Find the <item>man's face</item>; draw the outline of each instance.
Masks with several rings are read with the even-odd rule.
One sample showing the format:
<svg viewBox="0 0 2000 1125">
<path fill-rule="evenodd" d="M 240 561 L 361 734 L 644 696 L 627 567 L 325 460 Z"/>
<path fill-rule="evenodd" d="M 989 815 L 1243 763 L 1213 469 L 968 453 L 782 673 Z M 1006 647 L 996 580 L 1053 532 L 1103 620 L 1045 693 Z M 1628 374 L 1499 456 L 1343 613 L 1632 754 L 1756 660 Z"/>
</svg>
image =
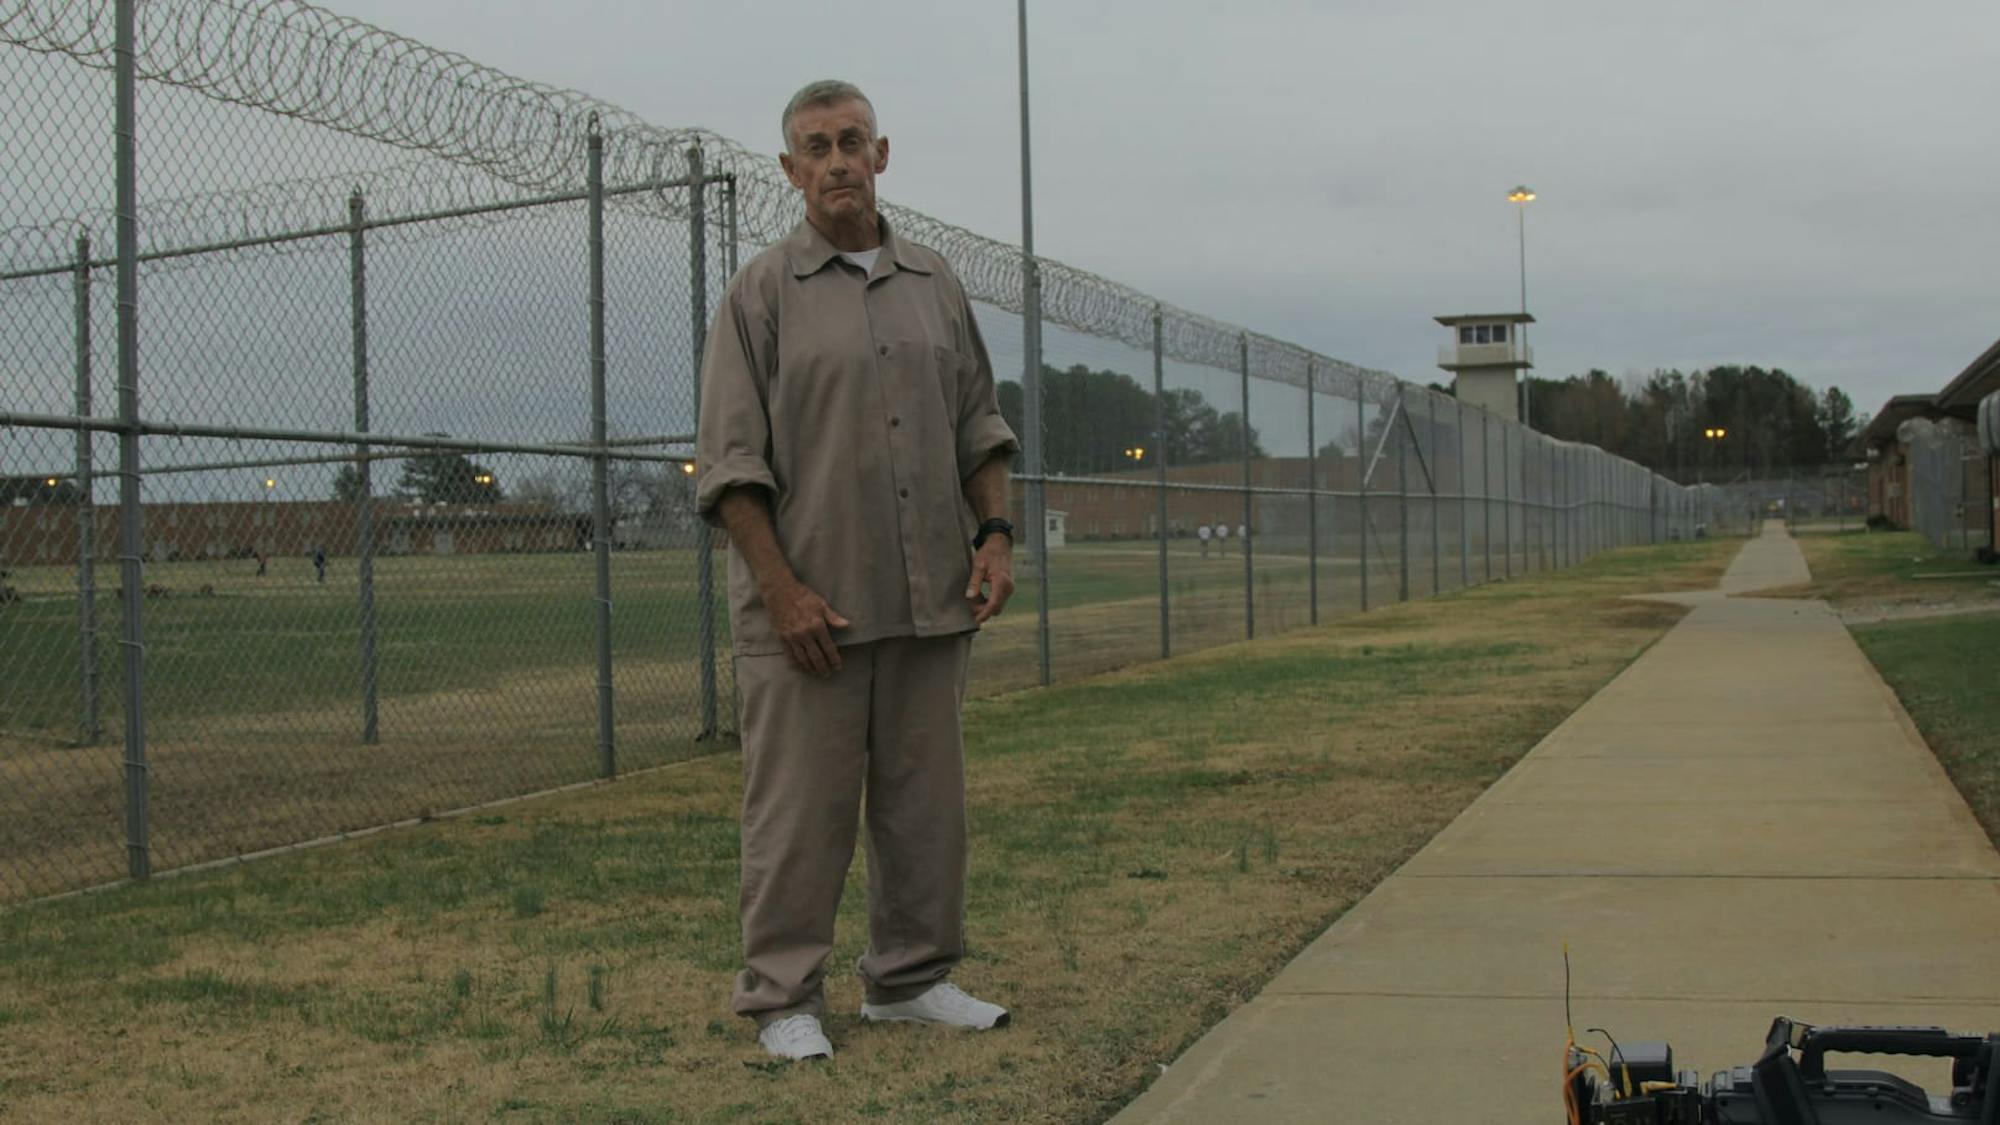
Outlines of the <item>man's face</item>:
<svg viewBox="0 0 2000 1125">
<path fill-rule="evenodd" d="M 808 106 L 795 112 L 791 121 L 792 151 L 779 157 L 790 182 L 802 192 L 809 219 L 825 231 L 872 219 L 876 211 L 875 176 L 887 169 L 888 139 L 874 137 L 869 108 L 858 99 L 848 99 L 828 105 Z"/>
</svg>

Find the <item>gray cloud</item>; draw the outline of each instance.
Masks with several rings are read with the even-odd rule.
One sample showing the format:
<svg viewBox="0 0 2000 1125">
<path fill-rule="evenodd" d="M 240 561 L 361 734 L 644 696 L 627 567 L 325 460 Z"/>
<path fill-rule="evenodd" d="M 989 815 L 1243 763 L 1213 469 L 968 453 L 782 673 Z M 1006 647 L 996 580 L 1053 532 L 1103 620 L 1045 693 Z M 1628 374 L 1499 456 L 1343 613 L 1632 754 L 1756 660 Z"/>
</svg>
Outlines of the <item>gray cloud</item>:
<svg viewBox="0 0 2000 1125">
<path fill-rule="evenodd" d="M 2000 36 L 2000 8 L 1984 0 L 1885 5 L 1829 0 L 1634 5 L 1572 0 L 1507 4 L 1255 3 L 1227 6 L 1160 0 L 1032 5 L 1037 243 L 1043 252 L 1219 317 L 1424 382 L 1434 378 L 1435 313 L 1510 308 L 1517 300 L 1516 219 L 1505 190 L 1526 181 L 1543 196 L 1528 213 L 1528 285 L 1542 374 L 1747 362 L 1783 365 L 1811 383 L 1844 385 L 1867 410 L 1891 393 L 1934 389 L 1991 341 L 2000 210 L 1988 203 L 2000 160 L 1986 116 L 2000 91 L 1989 53 Z M 811 77 L 842 75 L 870 89 L 895 150 L 884 194 L 989 235 L 1019 237 L 1014 5 L 896 2 L 840 6 L 785 0 L 740 5 L 334 0 L 337 9 L 536 80 L 585 89 L 664 123 L 702 125 L 774 152 L 777 112 L 792 89 Z"/>
</svg>

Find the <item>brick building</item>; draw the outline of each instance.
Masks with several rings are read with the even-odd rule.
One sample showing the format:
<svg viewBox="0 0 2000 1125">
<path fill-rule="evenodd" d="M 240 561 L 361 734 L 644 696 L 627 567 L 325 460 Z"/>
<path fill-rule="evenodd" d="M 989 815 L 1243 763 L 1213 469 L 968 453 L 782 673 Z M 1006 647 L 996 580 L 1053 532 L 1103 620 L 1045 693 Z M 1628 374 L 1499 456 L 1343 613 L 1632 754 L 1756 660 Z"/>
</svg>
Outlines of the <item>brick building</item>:
<svg viewBox="0 0 2000 1125">
<path fill-rule="evenodd" d="M 1158 527 L 1158 469 L 1147 467 L 1122 472 L 1093 474 L 1093 479 L 1112 483 L 1050 481 L 1046 488 L 1046 506 L 1065 515 L 1065 538 L 1076 541 L 1154 538 Z M 1167 468 L 1169 536 L 1192 536 L 1198 526 L 1224 524 L 1233 531 L 1244 523 L 1243 466 L 1238 460 L 1176 466 Z M 1252 488 L 1303 488 L 1311 486 L 1306 457 L 1263 457 L 1250 462 L 1250 481 Z M 1318 458 L 1317 486 L 1323 489 L 1353 490 L 1357 478 L 1355 458 L 1330 455 Z M 1294 506 L 1257 503 L 1252 505 L 1251 534 L 1304 534 L 1303 517 L 1297 528 L 1272 525 Z M 1014 489 L 1015 522 L 1022 522 L 1025 488 Z"/>
<path fill-rule="evenodd" d="M 1940 390 L 1933 395 L 1901 395 L 1890 398 L 1858 437 L 1869 466 L 1869 514 L 1899 528 L 1913 527 L 1912 490 L 1924 486 L 1912 478 L 1911 453 L 1904 440 L 1905 424 L 1916 421 L 1938 424 L 1961 436 L 1961 446 L 1966 452 L 1961 465 L 1944 470 L 1953 475 L 1950 486 L 1960 501 L 1949 517 L 1964 528 L 1966 540 L 1983 539 L 1990 558 L 1996 521 L 2000 521 L 2000 462 L 1989 452 L 1978 452 L 1972 437 L 1981 401 L 2000 392 L 2000 341 L 1996 341 Z"/>
<path fill-rule="evenodd" d="M 1880 517 L 1895 528 L 1908 528 L 1910 524 L 1909 494 L 1910 474 L 1907 455 L 1899 431 L 1903 423 L 1912 419 L 1930 419 L 1936 417 L 1933 394 L 1895 395 L 1878 411 L 1858 437 L 1868 466 L 1869 517 Z"/>
</svg>

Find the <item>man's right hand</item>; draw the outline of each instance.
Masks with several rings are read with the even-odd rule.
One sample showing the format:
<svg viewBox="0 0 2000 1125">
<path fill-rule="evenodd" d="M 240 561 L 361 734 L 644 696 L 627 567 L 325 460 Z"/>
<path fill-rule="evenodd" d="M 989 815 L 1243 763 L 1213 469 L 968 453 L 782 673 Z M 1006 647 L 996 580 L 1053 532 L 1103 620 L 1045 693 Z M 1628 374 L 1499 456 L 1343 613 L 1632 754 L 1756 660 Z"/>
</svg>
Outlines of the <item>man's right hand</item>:
<svg viewBox="0 0 2000 1125">
<path fill-rule="evenodd" d="M 794 580 L 765 595 L 765 604 L 773 628 L 793 660 L 802 669 L 822 678 L 828 677 L 841 668 L 839 648 L 831 636 L 830 628 L 845 628 L 851 623 L 833 609 L 821 596 L 803 583 Z"/>
</svg>

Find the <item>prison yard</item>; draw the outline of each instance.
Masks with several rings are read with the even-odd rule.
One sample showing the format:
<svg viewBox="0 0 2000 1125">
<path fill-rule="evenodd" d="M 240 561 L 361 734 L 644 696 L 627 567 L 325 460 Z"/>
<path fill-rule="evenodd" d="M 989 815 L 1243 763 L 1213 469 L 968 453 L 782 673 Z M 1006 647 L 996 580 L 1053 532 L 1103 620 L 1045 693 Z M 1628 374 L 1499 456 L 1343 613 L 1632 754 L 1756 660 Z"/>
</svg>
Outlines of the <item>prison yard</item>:
<svg viewBox="0 0 2000 1125">
<path fill-rule="evenodd" d="M 586 554 L 384 556 L 374 561 L 376 741 L 365 742 L 358 565 L 353 557 L 329 557 L 322 581 L 308 557 L 252 558 L 151 563 L 145 570 L 146 709 L 155 865 L 164 871 L 600 778 L 591 561 Z M 2 606 L 11 674 L 0 688 L 0 773 L 15 798 L 0 826 L 0 900 L 32 897 L 112 881 L 125 875 L 121 609 L 114 585 L 98 591 L 94 688 L 83 673 L 77 573 L 73 567 L 14 567 L 6 580 L 16 599 Z M 612 655 L 617 772 L 644 770 L 708 751 L 735 728 L 726 608 L 714 598 L 716 725 L 705 730 L 698 654 L 701 607 L 692 551 L 629 551 L 613 555 Z M 1266 637 L 1311 624 L 1359 611 L 1363 600 L 1358 538 L 1316 560 L 1299 541 L 1254 543 L 1247 582 L 1241 542 L 1206 545 L 1188 536 L 1168 542 L 1165 596 L 1169 651 L 1184 653 L 1244 639 L 1249 611 Z M 1156 541 L 1074 542 L 1052 554 L 1049 619 L 1053 678 L 1067 679 L 1160 657 L 1161 565 Z M 975 647 L 974 695 L 1038 685 L 1039 584 L 1030 568 L 1009 611 L 986 628 Z M 1539 556 L 1417 558 L 1411 564 L 1414 597 L 1485 567 L 1539 566 Z M 1402 567 L 1377 539 L 1368 589 L 1374 606 L 1400 598 Z M 99 581 L 116 582 L 116 568 L 99 567 Z"/>
<path fill-rule="evenodd" d="M 889 200 L 882 236 L 935 250 L 948 272 L 890 254 L 866 285 L 927 273 L 968 319 L 950 340 L 867 340 L 853 356 L 913 365 L 912 397 L 957 406 L 867 412 L 930 450 L 929 418 L 997 411 L 1020 440 L 1008 493 L 1016 595 L 974 640 L 965 730 L 971 841 L 964 987 L 1012 1008 L 1012 1023 L 979 1035 L 860 1023 L 852 964 L 868 939 L 865 857 L 850 869 L 828 979 L 833 1059 L 786 1066 L 728 1008 L 740 963 L 739 830 L 743 788 L 723 537 L 696 512 L 704 371 L 721 366 L 730 280 L 814 206 L 769 152 L 569 88 L 618 74 L 517 76 L 300 0 L 18 0 L 0 7 L 0 70 L 25 112 L 0 125 L 11 185 L 0 203 L 0 731 L 0 1121 L 1080 1122 L 1223 1098 L 1204 1121 L 1345 1114 L 1312 1083 L 1381 1084 L 1381 1104 L 1436 1115 L 1426 1097 L 1555 1107 L 1555 947 L 1536 926 L 1653 927 L 1624 946 L 1632 992 L 1599 986 L 1590 1003 L 1657 1002 L 1677 957 L 1717 956 L 1685 979 L 1754 981 L 1797 968 L 1806 994 L 1877 1005 L 1950 993 L 1993 959 L 2000 822 L 2000 598 L 1993 535 L 2000 435 L 2000 344 L 1934 395 L 1897 395 L 1863 425 L 1846 393 L 1754 364 L 1536 379 L 1536 356 L 1613 334 L 1529 312 L 1526 185 L 1514 188 L 1520 311 L 1437 313 L 1375 255 L 1346 253 L 1311 280 L 1174 239 L 1155 294 Z M 1285 1005 L 1321 1019 L 1217 1063 L 1299 962 L 1366 927 L 1394 953 Z M 1875 928 L 1831 989 L 1807 957 L 1751 965 L 1784 894 Z M 1237 304 L 1355 350 L 1346 359 L 1175 303 L 1173 286 L 1233 284 L 1238 267 L 1289 287 L 1284 302 Z M 871 477 L 889 432 L 778 413 Z M 1351 357 L 1412 355 L 1377 331 L 1431 317 L 1438 373 L 1377 370 Z M 1620 298 L 1681 347 L 1736 337 L 1636 290 Z M 1266 212 L 1236 192 L 1229 246 L 1287 246 Z M 1401 1002 L 1426 1012 L 1410 1047 L 1352 1012 Z M 1771 833 L 1777 876 L 1724 853 L 1738 831 Z M 1765 809 L 1744 770 L 1786 790 L 1802 760 L 1819 786 Z M 1499 825 L 1521 846 L 1505 872 L 1462 829 Z M 1611 911 L 1589 905 L 1630 868 L 1655 884 Z M 1120 197 L 1072 159 L 1055 165 L 1093 201 Z M 1029 155 L 1026 4 L 1021 5 L 1022 167 Z M 1849 909 L 1888 900 L 1944 904 L 1918 941 L 1918 909 Z M 1377 922 L 1409 879 L 1431 906 Z M 919 125 L 928 106 L 884 100 L 883 121 Z M 1287 1092 L 1263 1067 L 1305 1044 Z M 803 493 L 771 454 L 776 510 Z M 1485 1018 L 1487 1051 L 1439 1048 Z M 1729 793 L 1674 793 L 1690 769 Z M 694 81 L 688 110 L 735 88 Z M 1312 206 L 1374 206 L 1337 189 Z M 1479 269 L 1464 239 L 1448 271 Z"/>
<path fill-rule="evenodd" d="M 31 1121 L 83 1104 L 105 1119 L 663 1121 L 747 1120 L 1068 1121 L 1103 1118 L 1431 836 L 1561 720 L 1656 640 L 1684 610 L 1623 595 L 1713 586 L 1741 541 L 1709 540 L 1615 550 L 1570 571 L 1537 574 L 1031 691 L 988 694 L 967 708 L 973 842 L 967 983 L 1006 997 L 1020 1014 L 1012 1028 L 976 1037 L 859 1025 L 857 985 L 831 974 L 833 1064 L 793 1069 L 769 1062 L 725 1004 L 735 957 L 737 759 L 732 747 L 678 745 L 687 760 L 615 783 L 496 807 L 339 844 L 0 912 L 0 1108 Z M 383 745 L 366 748 L 314 745 L 279 732 L 340 704 L 296 688 L 268 726 L 269 746 L 209 760 L 207 817 L 265 800 L 249 761 L 399 754 L 391 771 L 417 768 L 385 701 Z M 426 587 L 416 570 L 382 576 L 472 616 L 485 601 L 498 621 L 535 600 L 530 592 Z M 835 965 L 850 964 L 866 934 L 859 862 L 842 909 Z M 467 695 L 466 709 L 494 704 L 508 680 L 494 671 L 431 685 L 431 698 Z M 216 692 L 188 723 L 260 722 L 260 707 Z M 1069 603 L 1078 613 L 1119 606 L 1119 550 L 1105 549 L 1101 592 Z M 494 641 L 488 659 L 516 652 L 513 683 L 543 683 L 533 657 Z M 256 599 L 308 603 L 323 592 L 297 579 Z M 297 800 L 338 801 L 350 778 L 336 777 Z M 110 753 L 99 751 L 108 814 L 116 816 Z M 508 713 L 528 743 L 539 704 Z M 443 729 L 423 753 L 458 758 Z M 566 751 L 588 765 L 591 748 L 573 737 Z M 663 615 L 679 592 L 655 590 Z"/>
</svg>

